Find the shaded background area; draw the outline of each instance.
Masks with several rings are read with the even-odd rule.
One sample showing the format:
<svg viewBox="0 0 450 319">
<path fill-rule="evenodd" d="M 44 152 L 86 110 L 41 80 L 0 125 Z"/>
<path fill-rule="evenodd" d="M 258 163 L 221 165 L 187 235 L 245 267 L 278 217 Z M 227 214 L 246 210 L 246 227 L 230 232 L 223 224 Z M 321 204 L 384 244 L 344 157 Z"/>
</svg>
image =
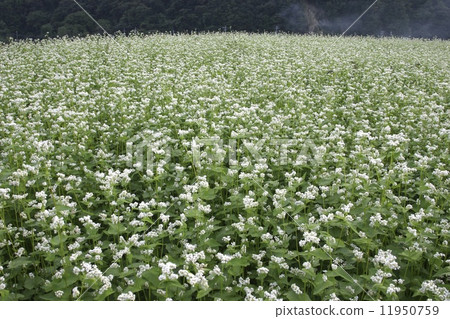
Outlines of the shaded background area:
<svg viewBox="0 0 450 319">
<path fill-rule="evenodd" d="M 110 34 L 119 31 L 128 33 L 134 30 L 142 32 L 242 31 L 255 32 L 279 32 L 337 34 L 343 32 L 374 0 L 270 0 L 266 1 L 252 0 L 136 0 L 125 1 L 111 0 L 77 0 Z M 14 39 L 51 37 L 67 35 L 72 36 L 103 32 L 76 4 L 73 0 L 0 0 L 0 40 Z M 450 0 L 397 0 L 393 1 L 380 0 L 347 34 L 383 36 L 397 36 L 450 39 Z"/>
</svg>

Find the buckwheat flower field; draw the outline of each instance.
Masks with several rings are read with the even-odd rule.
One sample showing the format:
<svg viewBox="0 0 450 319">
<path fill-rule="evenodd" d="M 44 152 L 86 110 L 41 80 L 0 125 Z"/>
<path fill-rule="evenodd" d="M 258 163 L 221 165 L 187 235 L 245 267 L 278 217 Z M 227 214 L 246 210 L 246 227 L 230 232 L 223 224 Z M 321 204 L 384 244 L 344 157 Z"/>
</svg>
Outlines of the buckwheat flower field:
<svg viewBox="0 0 450 319">
<path fill-rule="evenodd" d="M 450 136 L 449 41 L 276 35 L 232 34 L 130 36 L 73 38 L 0 44 L 0 300 L 450 300 L 449 144 Z"/>
</svg>

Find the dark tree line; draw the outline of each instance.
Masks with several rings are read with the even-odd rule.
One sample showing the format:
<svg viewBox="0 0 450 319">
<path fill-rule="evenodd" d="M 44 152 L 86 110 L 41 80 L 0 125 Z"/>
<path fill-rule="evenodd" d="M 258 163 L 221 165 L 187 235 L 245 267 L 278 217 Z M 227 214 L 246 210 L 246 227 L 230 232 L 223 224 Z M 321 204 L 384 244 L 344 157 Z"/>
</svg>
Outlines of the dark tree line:
<svg viewBox="0 0 450 319">
<path fill-rule="evenodd" d="M 343 32 L 374 0 L 181 0 L 180 0 L 77 0 L 110 34 L 119 31 L 127 33 L 134 30 L 144 32 L 240 31 L 257 32 L 274 32 L 278 31 L 302 33 L 312 32 L 317 33 L 335 34 Z M 72 36 L 103 32 L 76 4 L 73 0 L 0 0 L 0 39 L 17 38 L 37 38 L 68 35 Z M 377 4 L 350 30 L 349 34 L 382 36 L 386 35 L 430 38 L 434 37 L 450 39 L 450 0 L 379 0 Z"/>
</svg>

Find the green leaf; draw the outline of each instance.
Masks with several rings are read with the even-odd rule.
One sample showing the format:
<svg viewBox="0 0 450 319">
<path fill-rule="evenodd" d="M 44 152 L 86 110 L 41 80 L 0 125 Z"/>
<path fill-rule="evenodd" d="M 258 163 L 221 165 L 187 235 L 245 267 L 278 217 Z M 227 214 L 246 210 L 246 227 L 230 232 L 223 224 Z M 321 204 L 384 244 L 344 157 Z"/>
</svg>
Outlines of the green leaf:
<svg viewBox="0 0 450 319">
<path fill-rule="evenodd" d="M 72 208 L 71 207 L 59 204 L 57 204 L 56 203 L 55 208 L 57 212 L 66 211 L 70 211 Z"/>
<path fill-rule="evenodd" d="M 97 301 L 104 301 L 107 297 L 111 295 L 115 292 L 114 289 L 111 288 L 107 289 L 107 290 L 103 292 L 103 294 L 96 296 L 95 299 Z"/>
<path fill-rule="evenodd" d="M 242 273 L 242 267 L 238 266 L 230 266 L 232 267 L 228 267 L 228 273 L 233 276 L 240 276 Z"/>
<path fill-rule="evenodd" d="M 334 179 L 332 178 L 321 178 L 317 180 L 317 184 L 320 186 L 324 186 L 329 185 L 333 182 Z"/>
<path fill-rule="evenodd" d="M 239 258 L 235 258 L 229 261 L 228 264 L 233 266 L 237 266 L 244 267 L 249 265 L 250 264 L 247 258 L 243 257 Z"/>
<path fill-rule="evenodd" d="M 56 297 L 55 293 L 53 292 L 51 292 L 41 296 L 40 298 L 47 301 L 57 301 L 61 300 L 60 298 Z"/>
<path fill-rule="evenodd" d="M 289 301 L 311 301 L 311 300 L 307 293 L 297 294 L 293 291 L 291 289 L 287 294 L 286 292 L 286 296 Z"/>
<path fill-rule="evenodd" d="M 40 286 L 40 285 L 44 283 L 44 281 L 43 279 L 39 277 L 35 277 L 33 278 L 27 277 L 24 282 L 24 287 L 29 290 L 33 289 Z"/>
<path fill-rule="evenodd" d="M 169 287 L 179 288 L 184 289 L 185 287 L 177 280 L 169 280 L 165 282 L 166 286 Z"/>
<path fill-rule="evenodd" d="M 420 260 L 422 256 L 422 252 L 418 251 L 404 251 L 400 253 L 400 256 L 404 257 L 406 260 L 410 261 L 415 262 Z"/>
<path fill-rule="evenodd" d="M 220 243 L 219 243 L 215 240 L 213 238 L 209 238 L 209 239 L 205 241 L 206 246 L 212 248 L 216 248 L 220 247 Z"/>
<path fill-rule="evenodd" d="M 159 287 L 160 282 L 158 278 L 161 273 L 159 269 L 155 267 L 149 270 L 145 271 L 142 275 L 143 278 L 147 280 L 152 287 L 155 288 Z"/>
<path fill-rule="evenodd" d="M 204 188 L 199 191 L 199 197 L 204 200 L 212 200 L 214 199 L 216 195 L 215 196 L 215 191 L 214 189 Z"/>
<path fill-rule="evenodd" d="M 197 209 L 190 209 L 185 213 L 186 217 L 198 219 L 202 217 L 203 217 L 203 213 Z"/>
<path fill-rule="evenodd" d="M 338 267 L 337 269 L 333 271 L 336 275 L 341 277 L 345 279 L 349 282 L 354 283 L 354 279 L 341 267 Z"/>
<path fill-rule="evenodd" d="M 60 244 L 65 242 L 68 238 L 68 236 L 64 235 L 58 236 L 60 235 L 53 237 L 50 241 L 50 243 L 54 246 L 59 246 Z"/>
<path fill-rule="evenodd" d="M 448 266 L 446 267 L 441 269 L 433 275 L 434 278 L 438 278 L 446 276 L 450 276 L 450 266 Z"/>
<path fill-rule="evenodd" d="M 109 228 L 106 232 L 107 234 L 112 235 L 118 235 L 123 234 L 126 230 L 125 226 L 124 226 L 121 224 L 111 224 Z"/>
<path fill-rule="evenodd" d="M 354 243 L 362 248 L 367 248 L 371 250 L 375 249 L 378 247 L 376 243 L 371 239 L 367 238 L 357 238 L 353 239 L 353 241 Z M 362 249 L 365 250 L 367 249 Z"/>
<path fill-rule="evenodd" d="M 200 299 L 209 294 L 212 290 L 211 288 L 207 288 L 209 289 L 203 290 L 203 289 L 199 291 L 198 291 L 197 295 L 197 299 Z"/>
<path fill-rule="evenodd" d="M 324 289 L 334 286 L 335 284 L 334 280 L 328 279 L 330 280 L 324 281 L 321 279 L 315 286 L 313 293 L 315 295 L 320 295 Z"/>
<path fill-rule="evenodd" d="M 320 248 L 312 251 L 299 253 L 301 254 L 299 255 L 306 256 L 314 256 L 318 258 L 320 260 L 332 260 L 332 259 L 324 250 Z"/>
<path fill-rule="evenodd" d="M 11 269 L 14 269 L 29 265 L 30 264 L 33 262 L 27 257 L 18 257 L 20 258 L 15 259 L 10 262 L 8 267 Z"/>
<path fill-rule="evenodd" d="M 9 300 L 10 292 L 7 290 L 0 290 L 0 298 L 1 296 L 0 300 L 3 301 L 7 301 Z"/>
</svg>

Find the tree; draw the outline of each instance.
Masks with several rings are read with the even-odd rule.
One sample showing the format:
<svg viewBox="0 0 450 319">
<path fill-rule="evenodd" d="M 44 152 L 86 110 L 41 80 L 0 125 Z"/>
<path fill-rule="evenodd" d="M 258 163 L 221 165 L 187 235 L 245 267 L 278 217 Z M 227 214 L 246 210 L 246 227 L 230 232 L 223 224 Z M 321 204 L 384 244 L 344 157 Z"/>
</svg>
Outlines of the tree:
<svg viewBox="0 0 450 319">
<path fill-rule="evenodd" d="M 136 29 L 143 32 L 154 31 L 216 31 L 231 26 L 233 30 L 256 32 L 279 30 L 298 33 L 321 32 L 328 34 L 341 33 L 351 25 L 359 15 L 371 5 L 374 0 L 226 0 L 77 0 L 110 33 L 120 30 L 127 32 Z M 1 0 L 0 6 L 0 40 L 10 37 L 44 37 L 47 33 L 51 36 L 60 35 L 73 35 L 93 33 L 102 33 L 102 30 L 91 21 L 73 0 Z M 388 2 L 379 1 L 347 34 L 356 34 L 387 35 L 450 38 L 450 0 L 398 0 Z"/>
<path fill-rule="evenodd" d="M 320 9 L 319 3 L 316 2 L 318 1 L 310 0 L 302 0 L 302 3 L 304 11 L 308 26 L 308 32 L 310 33 L 314 33 L 320 30 L 319 18 L 318 17 L 320 11 L 319 7 Z"/>
</svg>

